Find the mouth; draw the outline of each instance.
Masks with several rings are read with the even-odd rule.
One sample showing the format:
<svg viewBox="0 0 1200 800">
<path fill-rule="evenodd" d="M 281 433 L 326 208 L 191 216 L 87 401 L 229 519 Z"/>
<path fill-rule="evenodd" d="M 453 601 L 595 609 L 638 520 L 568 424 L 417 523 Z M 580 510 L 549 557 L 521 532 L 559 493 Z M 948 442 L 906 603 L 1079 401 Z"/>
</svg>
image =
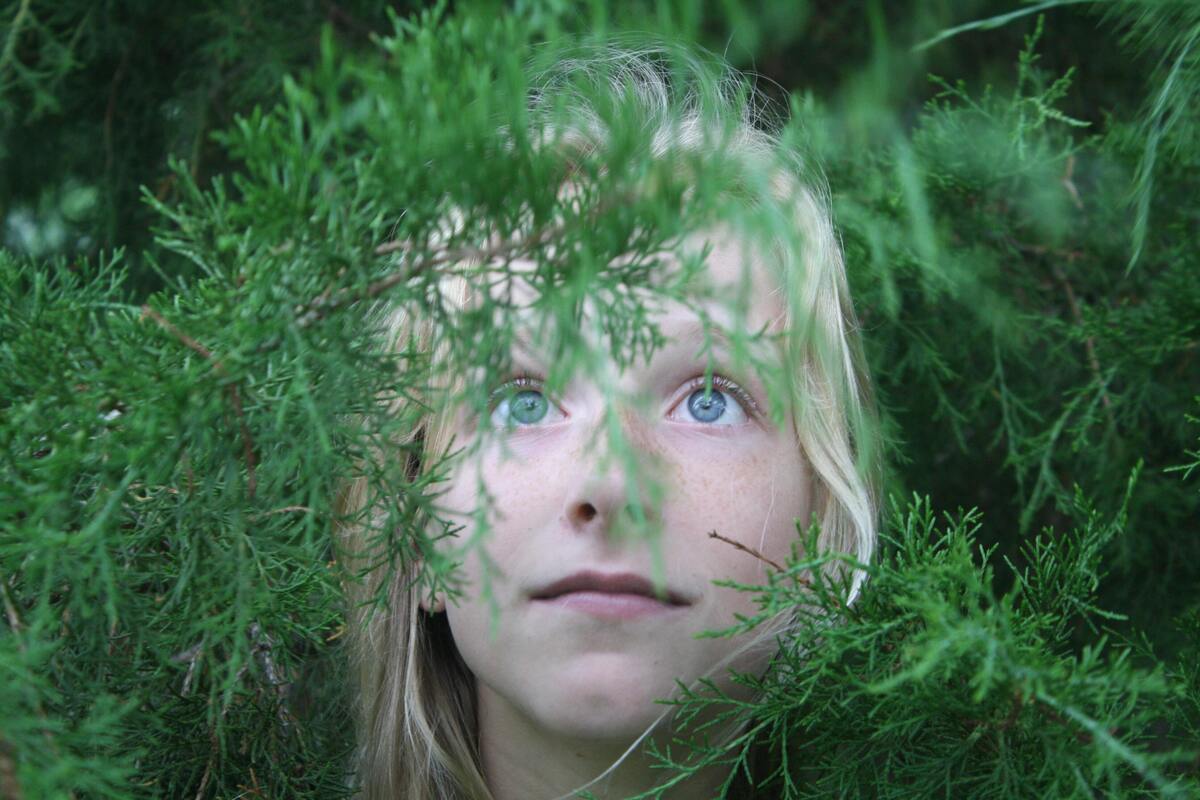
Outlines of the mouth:
<svg viewBox="0 0 1200 800">
<path fill-rule="evenodd" d="M 627 619 L 677 610 L 691 604 L 684 596 L 666 587 L 657 592 L 649 580 L 631 573 L 607 574 L 586 570 L 558 580 L 532 593 L 530 598 L 538 604 L 577 611 L 604 618 L 615 619 Z"/>
</svg>

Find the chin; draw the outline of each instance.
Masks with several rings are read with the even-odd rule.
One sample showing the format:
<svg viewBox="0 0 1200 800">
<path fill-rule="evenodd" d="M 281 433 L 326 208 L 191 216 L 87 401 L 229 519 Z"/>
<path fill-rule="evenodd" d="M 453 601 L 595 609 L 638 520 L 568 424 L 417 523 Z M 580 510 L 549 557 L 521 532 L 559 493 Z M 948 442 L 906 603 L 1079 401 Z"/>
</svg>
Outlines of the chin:
<svg viewBox="0 0 1200 800">
<path fill-rule="evenodd" d="M 623 747 L 627 746 L 654 724 L 668 707 L 648 701 L 646 707 L 626 713 L 611 708 L 600 711 L 581 707 L 574 704 L 563 710 L 564 713 L 543 721 L 544 727 L 570 739 L 609 743 Z"/>
<path fill-rule="evenodd" d="M 669 698 L 675 687 L 673 681 L 663 681 L 660 692 L 647 691 L 647 687 L 660 682 L 630 680 L 628 674 L 623 680 L 615 676 L 597 676 L 596 680 L 588 682 L 573 681 L 564 683 L 554 697 L 544 697 L 537 714 L 545 728 L 573 738 L 620 741 L 627 744 L 642 733 L 671 707 L 654 701 Z"/>
</svg>

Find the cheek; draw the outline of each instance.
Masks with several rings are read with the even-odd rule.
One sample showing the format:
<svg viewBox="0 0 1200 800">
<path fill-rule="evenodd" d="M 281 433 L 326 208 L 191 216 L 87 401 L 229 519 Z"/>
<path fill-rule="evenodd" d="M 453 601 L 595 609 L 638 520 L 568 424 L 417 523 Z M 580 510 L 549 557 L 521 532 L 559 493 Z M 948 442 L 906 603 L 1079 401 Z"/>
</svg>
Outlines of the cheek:
<svg viewBox="0 0 1200 800">
<path fill-rule="evenodd" d="M 450 477 L 440 503 L 450 521 L 461 528 L 455 539 L 444 540 L 447 548 L 462 548 L 480 534 L 480 520 L 485 518 L 487 527 L 483 542 L 489 559 L 502 569 L 518 556 L 535 532 L 542 529 L 560 514 L 566 464 L 560 449 L 537 442 L 518 442 L 504 450 L 498 445 L 487 448 L 457 465 Z M 482 571 L 479 557 L 473 546 L 463 566 L 464 576 L 475 584 Z"/>
<path fill-rule="evenodd" d="M 678 530 L 680 538 L 695 544 L 704 557 L 699 567 L 714 578 L 753 583 L 764 581 L 768 567 L 762 560 L 730 543 L 707 535 L 712 531 L 781 565 L 798 539 L 796 520 L 806 521 L 809 513 L 809 473 L 797 448 L 772 438 L 721 447 L 702 442 L 681 442 L 673 478 L 674 490 L 670 496 L 671 519 L 665 521 L 669 529 Z M 750 595 L 727 589 L 737 597 Z"/>
</svg>

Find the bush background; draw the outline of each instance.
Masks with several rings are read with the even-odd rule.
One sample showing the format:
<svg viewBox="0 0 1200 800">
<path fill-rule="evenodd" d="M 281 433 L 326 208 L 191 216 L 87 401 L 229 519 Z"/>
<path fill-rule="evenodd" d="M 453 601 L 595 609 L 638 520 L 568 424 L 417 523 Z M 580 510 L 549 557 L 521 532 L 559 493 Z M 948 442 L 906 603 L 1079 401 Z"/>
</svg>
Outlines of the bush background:
<svg viewBox="0 0 1200 800">
<path fill-rule="evenodd" d="M 1101 796 L 1196 785 L 1197 663 L 1200 658 L 1200 271 L 1197 262 L 1199 7 L 1189 2 L 644 2 L 576 4 L 508 2 L 505 14 L 532 41 L 599 31 L 651 31 L 698 43 L 761 76 L 759 87 L 800 120 L 797 143 L 825 168 L 885 420 L 891 497 L 926 496 L 931 509 L 979 509 L 980 526 L 946 525 L 972 541 L 964 553 L 988 577 L 977 608 L 997 603 L 1056 558 L 1084 575 L 1079 608 L 1053 607 L 1065 626 L 1040 644 L 1077 667 L 1099 648 L 1106 670 L 1121 651 L 1140 671 L 1107 700 L 1109 735 L 1144 754 L 1080 782 Z M 336 590 L 324 567 L 328 515 L 260 517 L 240 507 L 223 470 L 244 468 L 228 380 L 206 385 L 209 364 L 178 361 L 178 342 L 151 341 L 128 311 L 149 300 L 158 313 L 198 314 L 228 298 L 211 280 L 213 264 L 241 257 L 288 220 L 253 219 L 250 193 L 232 178 L 270 160 L 236 124 L 261 109 L 302 107 L 302 94 L 354 53 L 367 53 L 423 5 L 358 2 L 164 4 L 18 1 L 0 14 L 0 223 L 3 227 L 2 426 L 6 464 L 0 511 L 5 616 L 0 641 L 0 796 L 334 796 L 342 785 L 347 708 L 340 694 Z M 260 492 L 285 506 L 329 507 L 327 479 L 262 474 Z M 156 470 L 178 477 L 184 440 L 201 500 L 169 502 L 146 478 Z M 254 438 L 260 454 L 320 430 L 284 423 Z M 1096 731 L 1083 732 L 1078 763 L 1111 765 Z M 322 386 L 315 399 L 322 409 L 349 403 L 361 386 Z M 134 397 L 159 409 L 139 426 L 112 424 Z M 217 566 L 253 563 L 264 581 L 222 582 Z M 463 60 L 499 57 L 464 36 Z M 184 637 L 172 624 L 209 620 L 200 639 Z M 1034 796 L 1032 787 L 997 782 L 995 796 Z M 329 351 L 307 364 L 313 370 L 352 355 Z M 312 465 L 339 463 L 327 441 Z M 472 4 L 451 4 L 449 18 L 469 18 Z M 1154 699 L 1127 721 L 1122 716 L 1143 695 Z M 914 520 L 901 498 L 888 517 Z M 896 720 L 917 718 L 913 707 L 889 710 Z M 255 374 L 236 358 L 229 375 Z"/>
</svg>

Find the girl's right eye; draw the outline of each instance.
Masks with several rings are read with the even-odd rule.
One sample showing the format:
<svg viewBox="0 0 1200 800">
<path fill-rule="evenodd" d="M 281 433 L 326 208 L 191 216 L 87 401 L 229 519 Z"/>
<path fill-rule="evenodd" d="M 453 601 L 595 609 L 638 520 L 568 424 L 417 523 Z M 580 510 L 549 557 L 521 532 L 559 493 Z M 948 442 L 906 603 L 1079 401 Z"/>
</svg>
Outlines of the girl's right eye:
<svg viewBox="0 0 1200 800">
<path fill-rule="evenodd" d="M 532 426 L 557 421 L 566 417 L 543 392 L 540 383 L 530 378 L 518 378 L 503 385 L 493 393 L 493 398 L 501 398 L 492 411 L 491 422 L 494 428 L 501 429 Z"/>
</svg>

